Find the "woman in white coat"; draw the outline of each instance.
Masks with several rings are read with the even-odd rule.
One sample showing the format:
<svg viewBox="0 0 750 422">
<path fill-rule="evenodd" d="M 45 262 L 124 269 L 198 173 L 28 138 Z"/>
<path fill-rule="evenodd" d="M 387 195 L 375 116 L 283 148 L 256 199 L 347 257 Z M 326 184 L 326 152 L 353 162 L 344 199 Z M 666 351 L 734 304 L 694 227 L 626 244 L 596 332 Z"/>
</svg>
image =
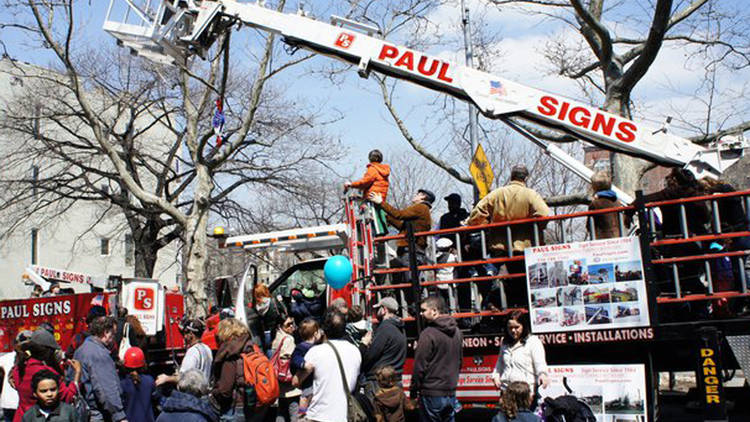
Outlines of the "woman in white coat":
<svg viewBox="0 0 750 422">
<path fill-rule="evenodd" d="M 520 311 L 515 311 L 510 314 L 507 322 L 505 334 L 502 340 L 497 363 L 492 375 L 495 386 L 502 391 L 513 381 L 522 381 L 527 383 L 535 396 L 539 387 L 546 387 L 548 383 L 547 365 L 544 347 L 540 339 L 531 333 L 528 314 Z"/>
</svg>

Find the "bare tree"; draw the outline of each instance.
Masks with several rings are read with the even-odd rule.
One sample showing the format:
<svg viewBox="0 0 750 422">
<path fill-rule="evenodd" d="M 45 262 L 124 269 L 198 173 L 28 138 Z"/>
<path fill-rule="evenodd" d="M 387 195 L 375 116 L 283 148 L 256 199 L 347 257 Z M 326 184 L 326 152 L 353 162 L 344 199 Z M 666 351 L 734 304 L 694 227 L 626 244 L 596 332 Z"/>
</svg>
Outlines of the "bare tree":
<svg viewBox="0 0 750 422">
<path fill-rule="evenodd" d="M 575 29 L 581 38 L 577 40 L 559 38 L 550 40 L 545 52 L 554 72 L 580 82 L 583 88 L 603 95 L 604 99 L 602 106 L 605 110 L 628 117 L 632 115 L 632 92 L 649 70 L 665 43 L 673 43 L 685 47 L 687 52 L 712 50 L 716 61 L 738 70 L 750 67 L 750 49 L 748 49 L 746 25 L 747 13 L 738 3 L 709 0 L 678 1 L 658 0 L 647 6 L 643 5 L 635 6 L 627 2 L 607 2 L 603 0 L 558 0 L 492 0 L 498 7 L 515 6 L 546 19 L 556 19 Z M 612 154 L 613 182 L 627 191 L 634 191 L 645 171 L 652 167 L 647 162 L 620 154 Z M 714 140 L 726 131 L 716 131 L 695 136 L 694 141 L 705 142 Z M 707 19 L 721 21 L 720 30 L 704 31 L 701 23 Z M 728 131 L 747 130 L 750 125 L 746 121 Z"/>
<path fill-rule="evenodd" d="M 127 87 L 111 83 L 104 76 L 114 70 L 103 66 L 90 71 L 82 66 L 81 53 L 76 43 L 76 24 L 72 0 L 52 3 L 30 0 L 17 3 L 30 20 L 23 28 L 53 52 L 59 66 L 60 76 L 44 82 L 56 84 L 57 107 L 43 106 L 45 110 L 66 110 L 79 122 L 77 128 L 69 130 L 66 124 L 58 124 L 74 140 L 50 139 L 49 144 L 61 150 L 76 148 L 95 158 L 81 165 L 70 165 L 77 170 L 76 180 L 90 190 L 104 178 L 116 181 L 117 186 L 131 197 L 125 209 L 155 214 L 181 237 L 184 245 L 187 308 L 197 313 L 204 312 L 208 224 L 211 210 L 221 204 L 227 204 L 233 192 L 262 196 L 265 188 L 292 192 L 307 169 L 336 156 L 329 150 L 329 138 L 315 128 L 315 113 L 283 99 L 281 93 L 269 83 L 274 76 L 307 57 L 271 63 L 274 55 L 274 36 L 259 39 L 260 53 L 251 72 L 234 70 L 230 62 L 229 34 L 224 35 L 210 53 L 208 62 L 184 62 L 177 70 L 149 64 L 151 70 L 141 82 Z M 210 123 L 215 99 L 223 99 L 228 121 L 221 147 L 214 144 L 214 134 Z M 150 153 L 148 147 L 148 130 L 157 127 L 167 133 L 166 148 Z M 150 122 L 142 126 L 142 118 Z"/>
</svg>

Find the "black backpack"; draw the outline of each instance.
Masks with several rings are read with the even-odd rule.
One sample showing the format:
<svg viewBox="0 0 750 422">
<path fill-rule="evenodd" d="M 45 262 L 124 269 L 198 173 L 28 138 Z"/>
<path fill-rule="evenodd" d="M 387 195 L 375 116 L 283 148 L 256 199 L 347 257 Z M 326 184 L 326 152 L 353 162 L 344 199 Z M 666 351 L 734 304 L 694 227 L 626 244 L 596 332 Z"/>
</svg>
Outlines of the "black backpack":
<svg viewBox="0 0 750 422">
<path fill-rule="evenodd" d="M 553 399 L 548 397 L 544 399 L 543 410 L 543 414 L 545 422 L 596 422 L 596 418 L 588 404 L 571 395 L 564 395 Z"/>
</svg>

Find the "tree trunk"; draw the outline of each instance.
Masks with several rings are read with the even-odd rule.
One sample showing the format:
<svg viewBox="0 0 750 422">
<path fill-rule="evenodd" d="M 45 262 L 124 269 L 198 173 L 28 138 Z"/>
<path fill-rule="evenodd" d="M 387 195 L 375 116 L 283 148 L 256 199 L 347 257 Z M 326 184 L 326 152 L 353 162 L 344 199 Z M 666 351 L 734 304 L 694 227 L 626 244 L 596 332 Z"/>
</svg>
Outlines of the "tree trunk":
<svg viewBox="0 0 750 422">
<path fill-rule="evenodd" d="M 207 314 L 208 301 L 207 297 L 206 284 L 208 256 L 208 235 L 209 199 L 213 185 L 210 173 L 205 166 L 196 166 L 196 186 L 192 212 L 188 217 L 185 234 L 185 247 L 187 260 L 186 267 L 186 284 L 184 289 L 187 314 L 192 317 L 201 317 Z"/>
<path fill-rule="evenodd" d="M 611 153 L 610 164 L 612 179 L 612 184 L 634 197 L 635 191 L 639 188 L 641 179 L 645 171 L 649 165 L 647 161 L 629 156 L 622 153 Z M 630 118 L 629 101 L 629 95 L 625 93 L 620 92 L 616 86 L 610 86 L 608 89 L 604 107 L 606 111 Z"/>
<path fill-rule="evenodd" d="M 153 278 L 155 265 L 158 257 L 158 251 L 160 250 L 159 239 L 159 229 L 152 226 L 154 224 L 146 223 L 144 228 L 140 229 L 138 234 L 134 233 L 133 237 L 134 241 L 134 277 Z"/>
</svg>

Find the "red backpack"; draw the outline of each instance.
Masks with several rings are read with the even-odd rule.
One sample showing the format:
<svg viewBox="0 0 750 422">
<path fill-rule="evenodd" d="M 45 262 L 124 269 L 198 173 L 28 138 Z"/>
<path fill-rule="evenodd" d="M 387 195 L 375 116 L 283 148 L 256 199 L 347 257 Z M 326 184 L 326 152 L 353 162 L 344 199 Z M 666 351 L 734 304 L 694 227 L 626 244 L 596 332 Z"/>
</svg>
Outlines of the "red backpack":
<svg viewBox="0 0 750 422">
<path fill-rule="evenodd" d="M 264 407 L 272 404 L 278 399 L 280 392 L 278 380 L 278 376 L 273 366 L 270 361 L 257 345 L 253 345 L 253 351 L 241 354 L 244 378 L 246 384 L 245 397 L 245 403 L 246 407 Z"/>
</svg>

